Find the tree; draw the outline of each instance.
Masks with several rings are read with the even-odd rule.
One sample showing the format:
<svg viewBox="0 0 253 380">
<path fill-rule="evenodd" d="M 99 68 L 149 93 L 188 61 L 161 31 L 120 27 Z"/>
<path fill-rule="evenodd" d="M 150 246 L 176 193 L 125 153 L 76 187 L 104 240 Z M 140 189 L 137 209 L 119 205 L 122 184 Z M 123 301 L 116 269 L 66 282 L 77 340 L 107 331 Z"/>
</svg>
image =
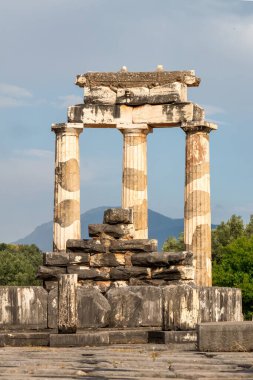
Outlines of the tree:
<svg viewBox="0 0 253 380">
<path fill-rule="evenodd" d="M 41 285 L 41 281 L 36 280 L 36 274 L 38 266 L 42 264 L 42 254 L 40 250 L 34 245 L 19 245 L 0 243 L 0 285 L 4 286 L 15 285 L 22 286 Z"/>
<path fill-rule="evenodd" d="M 177 238 L 171 236 L 164 242 L 162 250 L 168 252 L 171 251 L 178 252 L 186 250 L 185 249 L 184 238 L 184 234 L 182 233 L 181 232 Z"/>
<path fill-rule="evenodd" d="M 213 285 L 232 287 L 237 287 L 242 290 L 243 308 L 243 312 L 246 319 L 251 319 L 253 316 L 253 236 L 248 237 L 244 236 L 236 239 L 226 246 L 221 248 L 221 259 L 219 263 L 214 259 L 213 266 Z"/>
</svg>

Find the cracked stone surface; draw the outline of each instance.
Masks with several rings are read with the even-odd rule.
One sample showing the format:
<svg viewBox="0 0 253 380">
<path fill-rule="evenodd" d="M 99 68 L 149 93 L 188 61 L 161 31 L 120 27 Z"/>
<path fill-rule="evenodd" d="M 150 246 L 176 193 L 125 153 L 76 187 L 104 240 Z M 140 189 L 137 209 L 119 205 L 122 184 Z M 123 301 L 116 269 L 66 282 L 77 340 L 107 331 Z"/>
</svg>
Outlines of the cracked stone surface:
<svg viewBox="0 0 253 380">
<path fill-rule="evenodd" d="M 180 379 L 192 379 L 196 380 L 203 379 L 208 380 L 213 379 L 253 379 L 253 352 L 249 353 L 242 352 L 238 353 L 203 353 L 195 351 L 183 351 L 183 347 L 170 345 L 150 345 L 116 345 L 108 347 L 55 348 L 43 347 L 5 347 L 0 349 L 0 378 L 18 380 L 41 379 L 95 379 L 99 380 L 116 379 L 146 379 L 144 380 L 173 378 Z"/>
</svg>

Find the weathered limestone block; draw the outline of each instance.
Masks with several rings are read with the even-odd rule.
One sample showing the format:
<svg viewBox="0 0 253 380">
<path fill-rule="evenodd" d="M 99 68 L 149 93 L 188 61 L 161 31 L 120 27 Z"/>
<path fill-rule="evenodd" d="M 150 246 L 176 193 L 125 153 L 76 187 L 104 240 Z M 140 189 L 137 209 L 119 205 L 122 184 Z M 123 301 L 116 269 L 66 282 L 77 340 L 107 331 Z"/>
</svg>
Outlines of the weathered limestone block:
<svg viewBox="0 0 253 380">
<path fill-rule="evenodd" d="M 199 290 L 200 314 L 200 318 L 201 322 L 239 321 L 243 321 L 242 306 L 242 299 L 241 290 L 236 288 L 216 287 L 200 287 Z"/>
<path fill-rule="evenodd" d="M 66 273 L 66 269 L 65 267 L 47 266 L 39 266 L 37 274 L 37 278 L 42 279 L 52 279 L 59 278 L 57 277 L 61 274 L 65 274 Z"/>
<path fill-rule="evenodd" d="M 185 71 L 165 71 L 159 72 L 155 71 L 151 72 L 89 72 L 85 74 L 81 75 L 77 75 L 76 80 L 76 84 L 80 87 L 89 87 L 104 86 L 108 87 L 112 86 L 116 88 L 120 88 L 143 87 L 143 86 L 150 87 L 154 87 L 158 85 L 166 85 L 169 83 L 179 82 L 185 84 L 189 87 L 199 86 L 200 82 L 200 78 L 196 77 L 194 70 L 187 70 Z"/>
<path fill-rule="evenodd" d="M 171 280 L 194 280 L 194 270 L 193 266 L 173 266 L 173 265 L 168 268 L 161 267 L 161 268 L 152 269 L 152 279 L 163 279 L 168 281 Z"/>
<path fill-rule="evenodd" d="M 66 266 L 69 262 L 69 253 L 63 252 L 45 252 L 47 253 L 43 253 L 43 263 L 44 265 L 53 266 Z"/>
<path fill-rule="evenodd" d="M 90 289 L 79 287 L 78 290 L 78 328 L 98 328 L 105 327 L 109 325 L 109 320 L 111 308 L 109 303 L 107 299 L 103 296 L 99 290 L 95 289 Z"/>
<path fill-rule="evenodd" d="M 110 326 L 115 327 L 137 327 L 146 326 L 160 327 L 162 324 L 162 302 L 161 289 L 156 287 L 146 286 L 147 287 L 137 286 L 114 289 L 110 289 L 107 294 L 108 301 L 111 306 L 111 311 Z"/>
<path fill-rule="evenodd" d="M 135 105 L 152 104 L 162 104 L 176 102 L 187 102 L 187 86 L 183 84 L 178 82 L 168 84 L 161 86 L 156 86 L 149 89 L 148 87 L 126 88 L 117 90 L 117 96 L 116 103 L 119 104 Z"/>
<path fill-rule="evenodd" d="M 154 105 L 146 105 L 134 107 L 132 117 L 132 123 L 136 124 L 141 123 L 146 123 L 150 125 L 156 125 L 179 123 L 187 121 L 198 120 L 202 120 L 203 116 L 203 109 L 197 105 L 192 103 L 172 103 L 174 104 Z"/>
<path fill-rule="evenodd" d="M 131 259 L 132 265 L 139 266 L 145 266 L 158 267 L 167 266 L 175 264 L 180 265 L 191 265 L 192 263 L 192 253 L 188 252 L 152 252 L 150 253 L 134 253 L 131 257 Z"/>
<path fill-rule="evenodd" d="M 126 241 L 120 240 L 111 240 L 109 250 L 112 252 L 123 252 L 127 251 L 140 252 L 150 252 L 157 251 L 157 240 L 153 239 L 135 239 L 131 240 L 124 240 Z"/>
<path fill-rule="evenodd" d="M 58 291 L 58 332 L 65 334 L 71 333 L 75 333 L 77 328 L 77 274 L 66 274 L 59 276 Z"/>
<path fill-rule="evenodd" d="M 51 329 L 56 329 L 58 326 L 58 285 L 57 287 L 49 291 L 48 296 L 48 328 Z"/>
<path fill-rule="evenodd" d="M 133 214 L 132 209 L 116 208 L 112 208 L 105 210 L 103 223 L 110 224 L 132 224 L 133 222 Z"/>
<path fill-rule="evenodd" d="M 112 105 L 116 103 L 116 91 L 114 91 L 108 87 L 104 86 L 96 86 L 91 88 L 87 87 L 84 87 L 84 103 L 87 104 Z"/>
<path fill-rule="evenodd" d="M 69 239 L 67 242 L 66 247 L 67 245 L 67 250 L 73 252 L 77 252 L 98 253 L 103 253 L 107 251 L 107 248 L 98 240 L 93 240 L 79 239 L 77 240 L 73 239 Z"/>
<path fill-rule="evenodd" d="M 95 346 L 108 345 L 110 341 L 109 340 L 109 332 L 107 331 L 100 331 L 96 332 L 92 331 L 91 332 L 87 331 L 80 334 L 63 334 L 65 335 L 57 334 L 50 334 L 50 347 L 76 347 Z"/>
<path fill-rule="evenodd" d="M 175 103 L 156 105 L 146 104 L 139 106 L 113 105 L 100 105 L 86 104 L 76 105 L 68 107 L 68 123 L 82 123 L 85 128 L 101 128 L 116 128 L 117 125 L 146 124 L 150 125 L 153 127 L 168 126 L 173 126 L 176 124 L 194 121 L 204 121 L 204 110 L 196 104 L 186 102 L 184 103 Z"/>
<path fill-rule="evenodd" d="M 203 323 L 199 324 L 197 329 L 198 333 L 198 350 L 202 352 L 206 352 L 210 351 L 215 352 L 248 352 L 253 351 L 253 322 L 251 321 L 243 322 L 237 322 Z"/>
<path fill-rule="evenodd" d="M 237 321 L 243 321 L 242 310 L 241 290 L 234 288 L 202 287 L 198 287 L 190 285 L 172 285 L 163 288 L 164 316 L 164 330 L 191 330 L 195 329 L 197 324 L 203 322 Z"/>
<path fill-rule="evenodd" d="M 69 263 L 72 264 L 89 264 L 90 260 L 90 255 L 88 253 L 82 252 L 70 252 L 69 255 Z"/>
<path fill-rule="evenodd" d="M 119 253 L 107 253 L 103 254 L 95 254 L 91 256 L 90 261 L 90 266 L 93 267 L 115 267 L 125 265 L 125 254 Z"/>
<path fill-rule="evenodd" d="M 151 272 L 149 268 L 137 267 L 119 267 L 115 268 L 110 269 L 110 279 L 115 280 L 127 280 L 133 277 L 135 278 L 144 279 L 152 277 L 150 272 Z"/>
<path fill-rule="evenodd" d="M 92 237 L 103 237 L 105 234 L 111 237 L 118 239 L 118 238 L 123 239 L 130 239 L 134 238 L 135 229 L 133 224 L 118 224 L 114 225 L 110 224 L 91 224 L 88 226 L 89 236 Z"/>
<path fill-rule="evenodd" d="M 188 285 L 184 285 L 178 286 L 173 285 L 171 286 L 167 286 L 163 288 L 163 307 L 164 311 L 163 322 L 164 323 L 163 330 L 194 330 L 197 324 L 200 320 L 200 314 L 199 293 L 199 289 Z"/>
<path fill-rule="evenodd" d="M 0 329 L 43 329 L 47 328 L 47 311 L 48 293 L 41 287 L 30 286 L 30 287 L 5 286 L 0 288 Z"/>
<path fill-rule="evenodd" d="M 98 280 L 106 280 L 110 278 L 110 268 L 104 268 L 96 269 L 81 265 L 72 265 L 68 266 L 67 271 L 70 274 L 76 274 L 78 275 L 78 279 L 89 280 L 87 279 Z"/>
</svg>

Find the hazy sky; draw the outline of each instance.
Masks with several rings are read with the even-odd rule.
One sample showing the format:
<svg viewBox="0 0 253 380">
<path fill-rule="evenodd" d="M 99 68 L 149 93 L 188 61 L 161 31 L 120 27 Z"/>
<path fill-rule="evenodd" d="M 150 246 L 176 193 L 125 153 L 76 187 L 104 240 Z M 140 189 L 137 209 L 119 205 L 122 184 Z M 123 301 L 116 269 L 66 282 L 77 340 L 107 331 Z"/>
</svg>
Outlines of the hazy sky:
<svg viewBox="0 0 253 380">
<path fill-rule="evenodd" d="M 52 219 L 53 201 L 54 134 L 49 130 L 52 123 L 66 121 L 66 106 L 81 102 L 82 90 L 74 85 L 75 75 L 89 71 L 118 71 L 123 64 L 131 71 L 153 71 L 158 64 L 163 64 L 166 70 L 194 69 L 202 79 L 200 87 L 189 89 L 189 99 L 205 107 L 207 112 L 207 119 L 217 121 L 220 130 L 211 134 L 211 187 L 213 222 L 217 223 L 235 213 L 241 215 L 247 221 L 253 210 L 253 43 L 253 1 L 224 0 L 11 0 L 0 0 L 0 126 L 1 130 L 0 147 L 0 208 L 1 212 L 0 241 L 9 242 L 25 236 L 38 225 Z M 84 130 L 80 138 L 81 158 L 81 211 L 104 205 L 119 205 L 121 192 L 122 136 L 117 130 Z M 157 129 L 148 139 L 149 207 L 170 217 L 183 217 L 183 211 L 185 135 L 180 129 Z"/>
</svg>

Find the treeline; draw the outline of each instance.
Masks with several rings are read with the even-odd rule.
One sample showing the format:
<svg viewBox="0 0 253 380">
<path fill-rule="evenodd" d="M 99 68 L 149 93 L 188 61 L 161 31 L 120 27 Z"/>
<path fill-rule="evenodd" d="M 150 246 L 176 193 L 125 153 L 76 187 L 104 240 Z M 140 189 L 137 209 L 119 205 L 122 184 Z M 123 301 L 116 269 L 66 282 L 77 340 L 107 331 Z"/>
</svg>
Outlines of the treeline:
<svg viewBox="0 0 253 380">
<path fill-rule="evenodd" d="M 0 243 L 0 286 L 11 285 L 27 286 L 34 285 L 41 285 L 41 281 L 36 279 L 36 274 L 38 266 L 42 264 L 42 254 L 36 245 L 19 245 Z"/>
<path fill-rule="evenodd" d="M 234 215 L 226 222 L 222 222 L 216 229 L 212 231 L 212 253 L 213 275 L 213 286 L 230 287 L 236 287 L 241 288 L 243 299 L 243 311 L 246 319 L 253 319 L 253 214 L 250 218 L 249 223 L 245 225 L 241 217 Z M 168 251 L 172 250 L 176 251 L 180 251 L 185 249 L 183 238 L 183 234 L 179 234 L 178 240 L 174 237 L 169 237 L 164 244 L 163 249 L 164 251 Z"/>
</svg>

